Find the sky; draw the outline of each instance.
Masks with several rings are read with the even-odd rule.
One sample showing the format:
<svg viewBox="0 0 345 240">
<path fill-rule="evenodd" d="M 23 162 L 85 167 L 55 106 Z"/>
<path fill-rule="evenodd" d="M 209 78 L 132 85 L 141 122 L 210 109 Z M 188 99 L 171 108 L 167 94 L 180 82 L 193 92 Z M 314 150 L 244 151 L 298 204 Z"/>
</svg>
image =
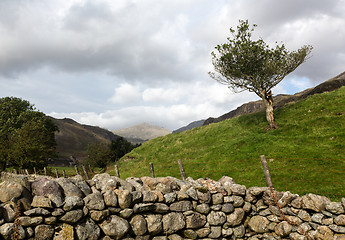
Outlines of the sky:
<svg viewBox="0 0 345 240">
<path fill-rule="evenodd" d="M 292 94 L 317 85 L 345 71 L 345 0 L 173 0 L 0 0 L 0 97 L 13 96 L 28 100 L 40 111 L 57 118 L 71 118 L 83 124 L 93 125 L 112 130 L 128 127 L 145 122 L 173 130 L 186 125 L 193 121 L 219 116 L 236 108 L 249 101 L 260 100 L 255 94 L 247 92 L 234 93 L 225 86 L 220 84 L 210 77 L 208 72 L 213 70 L 211 53 L 216 45 L 225 43 L 230 35 L 229 28 L 236 28 L 240 20 L 248 19 L 250 24 L 258 24 L 252 38 L 261 38 L 273 48 L 276 42 L 285 44 L 288 50 L 293 51 L 305 45 L 313 45 L 311 57 L 273 89 L 273 94 Z"/>
</svg>

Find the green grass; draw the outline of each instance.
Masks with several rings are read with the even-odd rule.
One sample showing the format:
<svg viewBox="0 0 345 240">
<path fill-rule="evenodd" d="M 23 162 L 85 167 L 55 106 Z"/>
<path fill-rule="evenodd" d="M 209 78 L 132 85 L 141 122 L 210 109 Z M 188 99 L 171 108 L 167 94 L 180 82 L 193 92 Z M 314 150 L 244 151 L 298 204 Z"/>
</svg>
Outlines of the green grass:
<svg viewBox="0 0 345 240">
<path fill-rule="evenodd" d="M 133 176 L 138 177 L 149 175 L 149 163 L 153 162 L 156 176 L 169 176 L 180 177 L 177 160 L 182 159 L 186 174 L 194 178 L 207 177 L 217 180 L 224 175 L 232 177 L 236 182 L 248 186 L 266 186 L 259 155 L 265 155 L 271 171 L 274 186 L 278 190 L 288 190 L 295 193 L 302 194 L 310 192 L 325 195 L 333 199 L 339 199 L 345 195 L 345 86 L 335 91 L 316 95 L 296 103 L 288 105 L 274 112 L 279 129 L 269 131 L 265 130 L 267 126 L 264 112 L 252 114 L 197 128 L 182 133 L 172 134 L 152 140 L 135 149 L 120 160 L 118 164 L 122 178 Z M 114 174 L 114 170 L 109 173 Z"/>
</svg>

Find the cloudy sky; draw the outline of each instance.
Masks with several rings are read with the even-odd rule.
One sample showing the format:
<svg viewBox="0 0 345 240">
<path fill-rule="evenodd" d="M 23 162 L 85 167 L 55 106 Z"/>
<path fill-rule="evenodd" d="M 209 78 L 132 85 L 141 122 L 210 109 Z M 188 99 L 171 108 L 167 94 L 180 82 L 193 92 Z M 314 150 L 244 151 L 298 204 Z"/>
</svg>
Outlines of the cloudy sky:
<svg viewBox="0 0 345 240">
<path fill-rule="evenodd" d="M 230 27 L 236 28 L 239 19 L 248 19 L 251 24 L 256 23 L 255 37 L 261 37 L 272 46 L 276 41 L 284 43 L 289 50 L 295 50 L 308 43 L 314 47 L 311 58 L 292 73 L 275 88 L 273 93 L 294 93 L 316 85 L 345 71 L 345 0 L 202 0 L 22 0 L 0 0 L 0 97 L 14 96 L 29 100 L 39 110 L 51 116 L 59 118 L 69 117 L 81 123 L 94 125 L 113 130 L 145 122 L 174 130 L 193 121 L 221 115 L 248 101 L 257 100 L 257 96 L 247 92 L 233 93 L 225 86 L 218 83 L 209 77 L 208 72 L 212 70 L 211 53 L 217 44 L 225 43 L 228 36 Z"/>
</svg>

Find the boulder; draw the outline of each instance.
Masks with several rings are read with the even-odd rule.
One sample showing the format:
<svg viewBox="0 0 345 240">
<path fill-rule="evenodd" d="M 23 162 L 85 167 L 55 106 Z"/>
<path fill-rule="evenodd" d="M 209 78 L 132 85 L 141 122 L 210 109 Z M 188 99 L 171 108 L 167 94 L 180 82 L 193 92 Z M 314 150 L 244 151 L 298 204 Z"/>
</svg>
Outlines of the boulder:
<svg viewBox="0 0 345 240">
<path fill-rule="evenodd" d="M 105 234 L 111 237 L 116 239 L 120 239 L 129 231 L 130 227 L 129 223 L 126 220 L 115 215 L 111 215 L 105 220 L 99 224 L 100 228 L 102 229 Z"/>
<path fill-rule="evenodd" d="M 268 226 L 271 223 L 264 217 L 259 215 L 255 215 L 257 216 L 254 216 L 249 220 L 248 225 L 251 230 L 257 233 L 264 233 L 269 231 Z"/>
<path fill-rule="evenodd" d="M 195 212 L 190 215 L 186 216 L 186 228 L 195 229 L 202 228 L 206 223 L 206 216 L 196 212 Z M 226 220 L 226 217 L 225 218 Z"/>
<path fill-rule="evenodd" d="M 15 224 L 13 223 L 6 223 L 0 226 L 0 234 L 3 238 L 3 239 L 7 240 L 8 239 L 12 239 L 12 235 L 15 233 L 16 229 Z M 17 231 L 19 235 L 18 234 L 18 239 L 25 239 L 25 231 L 22 226 L 18 225 L 17 227 Z"/>
<path fill-rule="evenodd" d="M 43 240 L 52 239 L 54 235 L 54 228 L 52 226 L 48 225 L 38 225 L 35 229 L 35 240 Z"/>
<path fill-rule="evenodd" d="M 65 213 L 64 215 L 59 218 L 59 220 L 65 223 L 72 224 L 73 224 L 79 221 L 83 216 L 83 210 L 79 209 L 75 210 L 72 210 Z"/>
<path fill-rule="evenodd" d="M 94 221 L 90 219 L 87 219 L 77 225 L 76 226 L 75 228 L 76 234 L 79 240 L 95 240 L 99 239 L 101 233 L 100 229 Z"/>
<path fill-rule="evenodd" d="M 163 229 L 162 222 L 162 216 L 160 215 L 148 214 L 150 215 L 146 215 L 145 217 L 147 224 L 147 228 L 150 235 L 156 235 L 160 233 Z"/>
<path fill-rule="evenodd" d="M 224 212 L 218 211 L 211 211 L 207 216 L 207 222 L 211 225 L 217 226 L 222 225 L 226 222 L 227 218 L 227 217 Z"/>
<path fill-rule="evenodd" d="M 24 192 L 24 187 L 18 183 L 14 182 L 5 181 L 0 183 L 0 202 L 7 202 L 14 198 L 19 199 L 22 194 L 23 190 Z"/>
<path fill-rule="evenodd" d="M 62 200 L 63 198 L 63 190 L 60 185 L 56 182 L 47 178 L 41 178 L 37 179 L 31 183 L 31 187 L 33 196 L 44 196 L 49 197 L 47 196 L 52 195 L 60 197 Z"/>
<path fill-rule="evenodd" d="M 65 202 L 63 206 L 63 210 L 65 211 L 69 211 L 74 209 L 81 208 L 84 206 L 84 202 L 83 199 L 77 196 L 69 196 L 65 198 Z"/>
<path fill-rule="evenodd" d="M 56 182 L 62 187 L 65 197 L 76 196 L 82 198 L 84 197 L 84 193 L 69 179 L 65 178 L 59 178 L 55 180 L 57 181 Z"/>
<path fill-rule="evenodd" d="M 165 233 L 170 234 L 174 233 L 184 228 L 185 226 L 185 219 L 183 214 L 179 212 L 173 212 L 163 216 L 163 229 Z"/>
<path fill-rule="evenodd" d="M 93 210 L 103 210 L 105 207 L 104 198 L 103 200 L 103 196 L 100 192 L 96 192 L 91 194 L 90 194 L 85 197 L 84 200 L 85 205 L 88 209 Z"/>
<path fill-rule="evenodd" d="M 312 210 L 316 212 L 322 212 L 324 209 L 325 211 L 326 204 L 330 203 L 330 200 L 327 198 L 326 197 L 313 194 L 310 193 L 303 196 L 302 195 L 303 208 Z"/>
<path fill-rule="evenodd" d="M 131 227 L 133 231 L 136 236 L 140 236 L 144 235 L 147 231 L 147 223 L 145 219 L 142 215 L 137 215 L 133 216 L 130 222 Z"/>
</svg>

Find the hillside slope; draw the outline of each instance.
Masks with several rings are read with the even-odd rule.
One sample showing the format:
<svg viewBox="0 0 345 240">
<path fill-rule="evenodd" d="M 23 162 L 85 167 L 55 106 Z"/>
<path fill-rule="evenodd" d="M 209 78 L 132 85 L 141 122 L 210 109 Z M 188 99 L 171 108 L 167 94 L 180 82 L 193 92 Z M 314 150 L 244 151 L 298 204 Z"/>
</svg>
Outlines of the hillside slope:
<svg viewBox="0 0 345 240">
<path fill-rule="evenodd" d="M 345 71 L 337 76 L 326 81 L 312 88 L 307 89 L 301 92 L 297 93 L 293 95 L 284 94 L 280 94 L 273 96 L 274 108 L 277 109 L 282 107 L 286 104 L 299 101 L 315 94 L 326 92 L 333 91 L 345 85 Z M 255 101 L 246 103 L 231 111 L 216 118 L 209 118 L 204 121 L 204 125 L 206 125 L 222 121 L 236 117 L 252 113 L 263 111 L 265 107 L 262 100 Z"/>
<path fill-rule="evenodd" d="M 57 119 L 50 117 L 59 128 L 59 132 L 55 132 L 55 137 L 57 144 L 57 148 L 58 154 L 60 158 L 69 158 L 70 156 L 74 156 L 78 158 L 82 158 L 86 157 L 86 148 L 89 143 L 98 142 L 110 143 L 112 140 L 116 140 L 119 136 L 118 136 L 107 130 L 99 127 L 92 126 L 79 124 L 79 123 L 71 119 L 66 118 L 62 119 Z"/>
<path fill-rule="evenodd" d="M 331 193 L 335 196 L 341 194 L 345 195 L 344 184 L 345 154 L 345 86 L 332 92 L 313 95 L 296 103 L 290 103 L 274 112 L 279 129 L 266 131 L 267 124 L 264 112 L 255 113 L 196 128 L 182 133 L 172 134 L 151 140 L 122 158 L 119 164 L 122 177 L 149 175 L 149 165 L 151 161 L 154 165 L 156 176 L 170 176 L 179 177 L 177 159 L 183 159 L 186 173 L 193 178 L 206 177 L 217 179 L 224 175 L 233 177 L 236 182 L 250 186 L 261 186 L 265 185 L 259 156 L 263 154 L 269 159 L 273 180 L 277 189 L 282 190 L 289 190 L 297 193 L 314 192 L 321 194 Z M 301 177 L 311 177 L 307 182 L 303 182 L 303 189 L 300 189 L 296 181 L 289 181 L 290 178 L 297 179 Z M 333 181 L 338 182 L 340 187 L 325 184 Z M 330 167 L 334 170 L 330 174 L 324 170 Z"/>
</svg>

